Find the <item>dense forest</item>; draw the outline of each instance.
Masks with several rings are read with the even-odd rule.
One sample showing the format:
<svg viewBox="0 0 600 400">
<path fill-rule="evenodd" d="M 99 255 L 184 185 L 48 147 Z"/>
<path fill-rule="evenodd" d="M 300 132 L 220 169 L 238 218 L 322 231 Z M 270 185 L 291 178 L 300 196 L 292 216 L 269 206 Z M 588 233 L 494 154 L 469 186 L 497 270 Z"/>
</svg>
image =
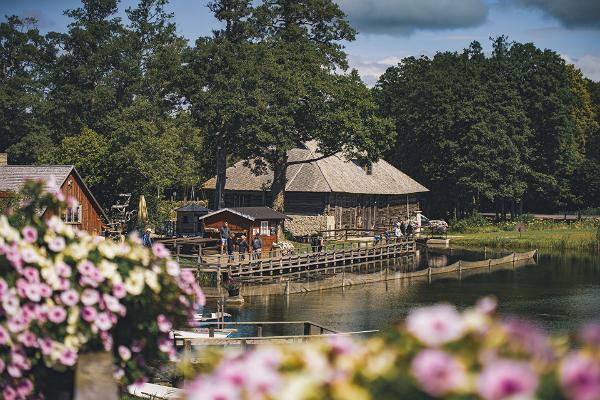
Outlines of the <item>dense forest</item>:
<svg viewBox="0 0 600 400">
<path fill-rule="evenodd" d="M 238 159 L 255 160 L 256 173 L 268 167 L 276 172 L 272 188 L 275 208 L 283 209 L 288 150 L 301 141 L 316 140 L 323 156 L 341 152 L 349 157 L 373 160 L 384 157 L 433 190 L 425 201 L 432 215 L 465 214 L 481 208 L 501 211 L 577 209 L 600 206 L 600 84 L 587 80 L 555 52 L 495 37 L 492 55 L 485 55 L 479 42 L 458 53 L 437 53 L 433 58 L 408 58 L 387 70 L 373 89 L 366 88 L 356 71 L 349 69 L 343 43 L 354 40 L 356 33 L 333 0 L 214 0 L 207 5 L 220 25 L 210 36 L 189 41 L 178 35 L 172 14 L 166 11 L 168 0 L 141 0 L 118 17 L 118 0 L 83 0 L 80 8 L 65 11 L 72 21 L 65 32 L 40 33 L 35 20 L 9 15 L 0 25 L 0 151 L 7 151 L 12 164 L 75 164 L 105 207 L 121 192 L 147 195 L 151 212 L 157 208 L 157 199 L 175 191 L 181 197 L 201 196 L 200 185 L 207 177 L 218 175 L 217 188 L 224 188 L 225 168 Z M 218 204 L 222 199 L 222 190 L 216 190 Z"/>
<path fill-rule="evenodd" d="M 428 208 L 434 214 L 463 216 L 477 210 L 505 213 L 573 211 L 600 206 L 600 84 L 584 78 L 579 70 L 568 64 L 555 51 L 538 49 L 533 44 L 510 43 L 505 36 L 492 39 L 493 52 L 486 57 L 479 42 L 474 42 L 461 52 L 441 52 L 432 57 L 406 58 L 383 74 L 374 89 L 381 112 L 396 121 L 397 138 L 395 147 L 387 156 L 388 160 L 430 188 L 433 194 L 428 199 Z"/>
</svg>

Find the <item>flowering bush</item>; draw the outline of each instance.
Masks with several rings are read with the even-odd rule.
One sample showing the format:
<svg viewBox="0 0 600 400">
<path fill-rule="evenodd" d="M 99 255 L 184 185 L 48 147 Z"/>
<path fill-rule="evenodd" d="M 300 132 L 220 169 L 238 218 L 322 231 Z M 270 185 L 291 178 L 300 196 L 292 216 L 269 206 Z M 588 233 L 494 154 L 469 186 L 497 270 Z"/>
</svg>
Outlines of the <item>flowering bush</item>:
<svg viewBox="0 0 600 400">
<path fill-rule="evenodd" d="M 18 213 L 0 217 L 0 379 L 2 390 L 0 397 L 5 399 L 26 398 L 40 394 L 49 397 L 61 379 L 50 379 L 57 372 L 72 372 L 80 353 L 102 351 L 113 352 L 115 378 L 123 384 L 144 380 L 151 364 L 167 361 L 176 354 L 168 334 L 173 325 L 185 325 L 196 302 L 203 303 L 204 297 L 192 274 L 186 271 L 180 271 L 178 264 L 170 259 L 168 251 L 159 243 L 149 249 L 143 248 L 138 237 L 132 237 L 120 244 L 73 229 L 56 216 L 66 205 L 60 192 L 43 193 L 40 183 L 29 182 L 25 190 L 26 202 Z M 40 209 L 50 216 L 45 222 L 39 215 Z"/>
<path fill-rule="evenodd" d="M 418 309 L 411 312 L 404 323 L 382 336 L 360 341 L 341 336 L 333 336 L 324 341 L 295 346 L 262 347 L 246 353 L 227 353 L 218 361 L 210 374 L 201 375 L 190 383 L 186 389 L 188 400 L 293 399 L 395 399 L 448 398 L 459 399 L 482 398 L 488 400 L 544 398 L 590 400 L 600 398 L 600 325 L 590 324 L 573 336 L 550 337 L 536 325 L 517 319 L 500 319 L 495 314 L 495 299 L 484 298 L 474 308 L 461 312 L 451 305 L 443 304 Z"/>
</svg>

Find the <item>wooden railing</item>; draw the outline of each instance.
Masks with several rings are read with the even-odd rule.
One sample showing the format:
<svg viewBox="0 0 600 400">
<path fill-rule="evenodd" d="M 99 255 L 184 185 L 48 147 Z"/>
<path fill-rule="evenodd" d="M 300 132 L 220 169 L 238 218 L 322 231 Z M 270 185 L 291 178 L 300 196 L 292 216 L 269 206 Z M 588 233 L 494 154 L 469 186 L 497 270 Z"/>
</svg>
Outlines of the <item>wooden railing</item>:
<svg viewBox="0 0 600 400">
<path fill-rule="evenodd" d="M 350 243 L 334 244 L 320 252 L 308 252 L 294 255 L 265 258 L 254 260 L 231 261 L 218 257 L 204 262 L 200 267 L 203 271 L 213 271 L 217 273 L 217 285 L 219 286 L 224 272 L 230 278 L 236 278 L 246 283 L 280 280 L 284 277 L 290 277 L 297 279 L 323 273 L 334 273 L 344 271 L 355 264 L 364 263 L 396 257 L 413 255 L 416 250 L 416 243 L 414 238 L 391 239 L 376 245 L 363 246 L 359 243 Z"/>
</svg>

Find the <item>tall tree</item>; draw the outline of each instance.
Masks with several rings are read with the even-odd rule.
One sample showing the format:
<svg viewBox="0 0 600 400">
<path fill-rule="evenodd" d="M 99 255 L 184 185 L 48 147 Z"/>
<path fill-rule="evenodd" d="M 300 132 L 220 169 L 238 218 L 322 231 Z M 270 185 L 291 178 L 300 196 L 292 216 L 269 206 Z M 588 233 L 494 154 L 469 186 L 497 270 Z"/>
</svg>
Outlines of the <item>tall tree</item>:
<svg viewBox="0 0 600 400">
<path fill-rule="evenodd" d="M 260 30 L 264 54 L 261 59 L 260 97 L 261 115 L 260 128 L 249 146 L 245 147 L 245 158 L 254 158 L 256 166 L 265 166 L 272 170 L 274 175 L 271 190 L 273 208 L 282 211 L 285 207 L 285 193 L 287 170 L 290 165 L 310 162 L 315 160 L 288 160 L 287 152 L 300 142 L 315 141 L 318 146 L 316 159 L 327 157 L 339 152 L 349 157 L 358 156 L 372 160 L 378 159 L 390 143 L 391 131 L 388 121 L 377 116 L 375 103 L 355 71 L 347 75 L 337 71 L 348 68 L 342 42 L 354 39 L 355 32 L 348 23 L 343 12 L 332 0 L 269 0 L 258 7 L 255 14 Z"/>
<path fill-rule="evenodd" d="M 207 153 L 215 156 L 208 158 L 215 161 L 217 178 L 215 194 L 215 206 L 219 208 L 223 207 L 227 162 L 228 156 L 238 154 L 240 145 L 248 140 L 250 130 L 257 125 L 256 121 L 259 117 L 255 98 L 257 67 L 260 55 L 255 49 L 257 45 L 252 41 L 256 34 L 255 25 L 251 19 L 253 11 L 251 0 L 216 0 L 208 4 L 209 8 L 218 20 L 224 24 L 223 29 L 215 30 L 212 38 L 199 38 L 187 56 L 188 66 L 187 73 L 183 77 L 183 91 L 190 103 L 192 114 L 208 139 L 205 142 Z"/>
<path fill-rule="evenodd" d="M 44 36 L 40 34 L 35 26 L 36 21 L 30 18 L 22 19 L 15 16 L 11 16 L 0 24 L 0 150 L 5 151 L 11 146 L 15 146 L 10 150 L 11 162 L 32 162 L 38 147 L 35 142 L 43 144 L 48 132 L 41 122 L 44 105 L 44 90 L 48 71 L 51 66 L 55 56 L 55 50 Z M 28 141 L 30 145 L 26 147 L 18 145 L 23 141 Z"/>
</svg>

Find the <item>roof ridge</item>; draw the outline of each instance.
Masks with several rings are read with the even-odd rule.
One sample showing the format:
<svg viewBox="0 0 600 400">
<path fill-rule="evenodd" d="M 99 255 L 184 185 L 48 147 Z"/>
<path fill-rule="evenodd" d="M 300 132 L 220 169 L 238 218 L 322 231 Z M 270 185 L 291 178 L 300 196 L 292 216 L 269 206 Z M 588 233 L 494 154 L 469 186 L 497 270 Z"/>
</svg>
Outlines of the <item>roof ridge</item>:
<svg viewBox="0 0 600 400">
<path fill-rule="evenodd" d="M 319 171 L 323 177 L 325 181 L 325 182 L 329 188 L 329 192 L 333 192 L 333 189 L 326 175 L 320 165 L 320 162 L 326 159 L 326 158 L 323 159 L 315 161 L 315 165 L 316 165 Z M 327 158 L 329 158 L 328 156 Z"/>
</svg>

